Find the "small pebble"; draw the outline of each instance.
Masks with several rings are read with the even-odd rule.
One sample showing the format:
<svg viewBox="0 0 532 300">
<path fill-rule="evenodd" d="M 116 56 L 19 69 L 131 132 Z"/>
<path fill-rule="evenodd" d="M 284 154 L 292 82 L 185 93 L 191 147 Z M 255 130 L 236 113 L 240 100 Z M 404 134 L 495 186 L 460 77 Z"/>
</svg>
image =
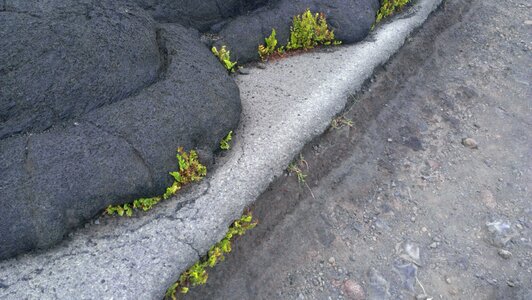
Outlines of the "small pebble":
<svg viewBox="0 0 532 300">
<path fill-rule="evenodd" d="M 432 249 L 434 249 L 438 247 L 438 243 L 436 242 L 434 242 L 428 246 Z"/>
<path fill-rule="evenodd" d="M 262 63 L 258 63 L 257 66 L 259 69 L 266 69 L 266 64 Z"/>
<path fill-rule="evenodd" d="M 334 265 L 335 263 L 336 262 L 334 257 L 330 257 L 328 261 L 331 265 Z"/>
<path fill-rule="evenodd" d="M 452 282 L 450 278 L 451 277 L 446 277 L 445 280 L 447 284 L 451 284 Z"/>
<path fill-rule="evenodd" d="M 478 149 L 478 144 L 474 139 L 470 138 L 463 138 L 462 140 L 462 144 L 466 147 L 470 148 L 471 149 Z"/>
<path fill-rule="evenodd" d="M 249 69 L 242 67 L 238 69 L 238 73 L 242 75 L 249 75 L 250 73 Z"/>
<path fill-rule="evenodd" d="M 414 222 L 416 221 L 416 218 L 415 217 L 411 217 L 411 221 Z"/>
<path fill-rule="evenodd" d="M 416 296 L 416 300 L 425 300 L 429 297 L 428 296 L 424 294 L 420 294 Z"/>
<path fill-rule="evenodd" d="M 512 253 L 510 251 L 502 249 L 499 249 L 498 253 L 499 255 L 500 256 L 505 259 L 510 259 L 512 255 Z"/>
<path fill-rule="evenodd" d="M 312 281 L 313 285 L 317 287 L 318 285 L 319 287 L 320 282 L 318 278 L 313 278 Z"/>
<path fill-rule="evenodd" d="M 350 300 L 351 299 L 358 300 L 362 300 L 366 298 L 364 291 L 364 290 L 359 283 L 353 280 L 346 280 L 343 286 L 343 290 Z"/>
<path fill-rule="evenodd" d="M 95 225 L 99 225 L 100 223 L 99 219 L 96 219 L 94 222 Z"/>
</svg>

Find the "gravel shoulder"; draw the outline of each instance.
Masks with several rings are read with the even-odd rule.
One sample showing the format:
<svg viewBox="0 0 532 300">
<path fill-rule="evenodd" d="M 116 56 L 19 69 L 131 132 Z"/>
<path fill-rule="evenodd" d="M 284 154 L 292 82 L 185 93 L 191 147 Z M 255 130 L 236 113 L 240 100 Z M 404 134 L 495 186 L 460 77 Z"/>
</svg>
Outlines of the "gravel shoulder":
<svg viewBox="0 0 532 300">
<path fill-rule="evenodd" d="M 252 207 L 261 224 L 246 236 L 238 240 L 229 258 L 211 272 L 207 286 L 194 289 L 187 299 L 532 299 L 532 142 L 531 39 L 530 3 L 526 1 L 448 0 L 408 42 L 397 55 L 376 74 L 362 92 L 350 97 L 351 105 L 344 112 L 343 117 L 353 120 L 353 125 L 330 130 L 307 145 L 302 152 L 305 162 L 299 165 L 308 176 L 305 184 L 299 184 L 295 176 L 287 174 L 275 181 Z"/>
</svg>

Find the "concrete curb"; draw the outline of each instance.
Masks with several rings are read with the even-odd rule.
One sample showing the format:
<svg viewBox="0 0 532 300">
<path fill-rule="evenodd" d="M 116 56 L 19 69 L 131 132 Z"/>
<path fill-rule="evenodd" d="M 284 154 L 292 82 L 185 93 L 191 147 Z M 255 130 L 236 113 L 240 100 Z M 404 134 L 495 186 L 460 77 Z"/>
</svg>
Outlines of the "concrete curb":
<svg viewBox="0 0 532 300">
<path fill-rule="evenodd" d="M 128 219 L 122 218 L 104 218 L 78 231 L 54 249 L 26 255 L 0 263 L 0 299 L 160 299 L 179 274 L 223 237 L 230 223 L 240 216 L 244 208 L 253 202 L 284 169 L 305 144 L 325 130 L 333 117 L 345 107 L 348 95 L 357 92 L 378 66 L 386 62 L 403 44 L 405 40 L 438 6 L 443 0 L 419 0 L 417 4 L 391 23 L 381 26 L 365 41 L 356 45 L 341 47 L 330 53 L 313 52 L 271 63 L 265 70 L 252 69 L 249 75 L 237 77 L 237 82 L 241 90 L 243 109 L 242 121 L 236 133 L 236 143 L 228 155 L 226 163 L 201 184 L 145 215 Z"/>
</svg>

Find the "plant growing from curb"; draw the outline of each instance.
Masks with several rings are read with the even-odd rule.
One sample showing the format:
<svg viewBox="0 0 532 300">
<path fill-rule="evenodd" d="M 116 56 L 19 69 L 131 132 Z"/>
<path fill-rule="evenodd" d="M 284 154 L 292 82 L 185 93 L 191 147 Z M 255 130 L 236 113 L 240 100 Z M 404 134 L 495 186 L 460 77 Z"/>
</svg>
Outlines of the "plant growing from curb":
<svg viewBox="0 0 532 300">
<path fill-rule="evenodd" d="M 291 174 L 296 174 L 297 179 L 300 184 L 304 184 L 307 176 L 301 169 L 296 162 L 291 162 L 293 163 L 290 163 L 287 169 L 287 171 Z"/>
<path fill-rule="evenodd" d="M 383 19 L 390 16 L 396 12 L 400 11 L 404 6 L 410 2 L 410 0 L 383 0 L 380 8 L 377 14 L 375 23 L 378 23 Z"/>
<path fill-rule="evenodd" d="M 211 49 L 212 52 L 219 60 L 226 69 L 231 72 L 234 72 L 237 64 L 237 62 L 232 62 L 230 58 L 230 52 L 231 51 L 227 50 L 226 46 L 222 46 L 218 51 L 217 47 L 213 46 Z"/>
<path fill-rule="evenodd" d="M 106 208 L 106 213 L 110 215 L 128 216 L 129 217 L 133 215 L 134 210 L 139 210 L 148 211 L 156 204 L 171 197 L 185 185 L 190 183 L 199 181 L 206 176 L 207 168 L 199 162 L 198 156 L 196 151 L 192 150 L 187 154 L 182 147 L 178 147 L 176 157 L 178 161 L 178 171 L 168 173 L 175 179 L 172 185 L 166 189 L 166 191 L 163 195 L 150 198 L 142 198 L 134 200 L 132 203 L 128 203 L 121 205 L 111 205 Z"/>
<path fill-rule="evenodd" d="M 328 26 L 324 13 L 311 13 L 310 9 L 307 9 L 302 15 L 298 15 L 293 18 L 293 24 L 290 30 L 290 36 L 289 41 L 286 47 L 288 50 L 305 49 L 305 50 L 313 48 L 319 45 L 330 45 L 335 42 L 334 32 L 328 28 Z"/>
<path fill-rule="evenodd" d="M 334 118 L 332 122 L 331 123 L 331 127 L 334 129 L 339 129 L 345 126 L 352 127 L 353 127 L 353 123 L 352 119 L 347 118 L 344 116 L 339 116 L 335 118 Z"/>
<path fill-rule="evenodd" d="M 227 135 L 227 136 L 223 138 L 220 142 L 220 149 L 225 150 L 230 150 L 231 146 L 230 144 L 232 140 L 232 135 L 233 131 L 230 131 Z"/>
<path fill-rule="evenodd" d="M 164 299 L 169 299 L 176 300 L 179 294 L 177 293 L 186 294 L 192 286 L 193 287 L 205 284 L 208 279 L 207 269 L 215 267 L 219 262 L 225 260 L 225 255 L 231 252 L 232 248 L 232 243 L 235 238 L 244 234 L 249 230 L 254 228 L 257 224 L 253 219 L 252 212 L 247 212 L 239 219 L 234 221 L 223 239 L 211 247 L 207 254 L 195 263 L 187 270 L 181 274 L 177 282 L 168 288 Z"/>
<path fill-rule="evenodd" d="M 297 50 L 299 49 L 308 50 L 320 45 L 337 45 L 341 44 L 341 41 L 335 40 L 334 32 L 329 27 L 326 21 L 325 15 L 322 13 L 312 13 L 308 8 L 303 14 L 294 16 L 292 25 L 290 29 L 290 36 L 286 46 L 281 46 L 276 49 L 278 42 L 276 38 L 276 32 L 274 28 L 269 37 L 265 38 L 265 44 L 258 45 L 258 53 L 262 60 L 276 53 L 282 55 L 287 50 Z"/>
<path fill-rule="evenodd" d="M 307 161 L 304 158 L 302 154 L 300 154 L 299 159 L 296 161 L 291 162 L 288 167 L 287 170 L 289 174 L 296 174 L 296 176 L 300 185 L 305 185 L 308 189 L 312 197 L 315 198 L 315 197 L 310 187 L 306 181 L 307 174 L 305 174 L 301 168 L 303 165 L 307 171 L 309 168 Z"/>
<path fill-rule="evenodd" d="M 259 55 L 262 60 L 264 60 L 275 52 L 278 42 L 276 38 L 276 33 L 275 29 L 272 28 L 272 32 L 269 37 L 265 38 L 265 42 L 266 46 L 262 45 L 264 44 L 259 45 L 258 50 Z"/>
</svg>

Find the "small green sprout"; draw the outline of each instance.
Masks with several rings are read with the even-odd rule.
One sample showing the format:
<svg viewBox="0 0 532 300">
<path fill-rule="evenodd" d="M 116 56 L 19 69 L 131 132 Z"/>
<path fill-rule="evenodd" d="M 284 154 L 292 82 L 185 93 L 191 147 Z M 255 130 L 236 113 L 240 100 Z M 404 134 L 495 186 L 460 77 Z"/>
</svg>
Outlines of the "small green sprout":
<svg viewBox="0 0 532 300">
<path fill-rule="evenodd" d="M 237 62 L 232 62 L 230 58 L 230 52 L 231 51 L 227 50 L 226 46 L 222 46 L 220 50 L 218 50 L 214 45 L 211 50 L 214 55 L 219 59 L 222 64 L 228 71 L 233 72 L 234 72 L 237 64 Z"/>
<path fill-rule="evenodd" d="M 265 38 L 265 42 L 266 46 L 262 45 L 264 44 L 259 45 L 258 49 L 259 55 L 262 60 L 264 60 L 275 52 L 278 42 L 276 38 L 276 33 L 275 29 L 272 29 L 272 32 L 269 37 Z"/>
<path fill-rule="evenodd" d="M 287 171 L 291 174 L 296 174 L 296 176 L 300 185 L 305 185 L 308 189 L 309 190 L 312 197 L 315 198 L 315 197 L 310 187 L 306 181 L 306 179 L 308 175 L 303 172 L 302 167 L 304 166 L 307 171 L 309 168 L 307 161 L 304 158 L 302 154 L 300 154 L 299 159 L 289 164 Z"/>
<path fill-rule="evenodd" d="M 345 126 L 349 127 L 353 127 L 353 122 L 351 119 L 347 118 L 344 116 L 340 116 L 333 119 L 333 121 L 331 123 L 331 127 L 334 129 L 339 129 Z"/>
<path fill-rule="evenodd" d="M 410 0 L 384 0 L 382 1 L 381 2 L 381 6 L 377 14 L 375 23 L 379 23 L 383 19 L 392 15 L 396 12 L 400 11 L 404 6 L 410 2 Z"/>
<path fill-rule="evenodd" d="M 296 174 L 298 181 L 301 184 L 305 183 L 305 180 L 307 176 L 295 162 L 293 162 L 289 164 L 288 169 L 287 169 L 289 173 L 294 174 Z"/>
<path fill-rule="evenodd" d="M 233 131 L 230 131 L 227 135 L 227 136 L 223 138 L 220 142 L 220 148 L 223 150 L 230 150 L 231 146 L 230 144 L 232 140 L 232 137 Z"/>
</svg>

